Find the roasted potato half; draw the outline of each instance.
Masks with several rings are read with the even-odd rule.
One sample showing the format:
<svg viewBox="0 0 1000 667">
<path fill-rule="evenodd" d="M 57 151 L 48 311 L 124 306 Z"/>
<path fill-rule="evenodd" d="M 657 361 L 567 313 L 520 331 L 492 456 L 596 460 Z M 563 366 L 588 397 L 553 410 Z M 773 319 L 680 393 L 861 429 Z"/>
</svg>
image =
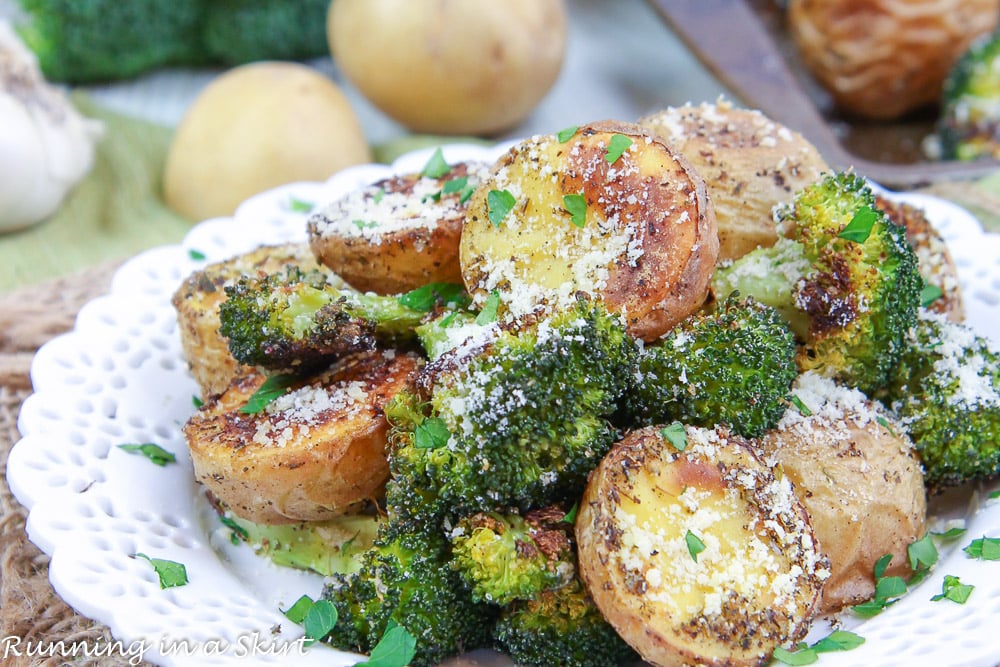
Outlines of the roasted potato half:
<svg viewBox="0 0 1000 667">
<path fill-rule="evenodd" d="M 226 338 L 219 334 L 219 306 L 226 297 L 224 287 L 234 283 L 242 276 L 256 276 L 278 271 L 291 264 L 307 271 L 320 269 L 308 245 L 304 243 L 275 246 L 264 246 L 221 262 L 214 263 L 191 274 L 172 296 L 172 303 L 177 313 L 183 354 L 190 367 L 191 372 L 206 399 L 227 390 L 231 381 L 241 370 L 241 366 L 230 354 Z M 336 277 L 331 275 L 330 279 L 336 281 Z"/>
<path fill-rule="evenodd" d="M 499 159 L 491 174 L 472 195 L 461 240 L 461 271 L 467 289 L 481 307 L 495 291 L 504 309 L 517 316 L 544 304 L 557 307 L 571 303 L 577 292 L 583 291 L 602 299 L 611 311 L 622 313 L 632 334 L 651 341 L 703 305 L 717 256 L 718 240 L 714 214 L 701 178 L 682 157 L 637 125 L 607 121 L 578 127 L 572 136 L 535 136 L 519 144 Z"/>
<path fill-rule="evenodd" d="M 964 319 L 964 304 L 957 269 L 943 238 L 930 222 L 922 210 L 909 204 L 894 201 L 882 195 L 876 195 L 876 202 L 895 224 L 902 226 L 906 229 L 906 235 L 918 258 L 919 270 L 926 284 L 938 288 L 942 294 L 927 305 L 927 309 L 945 316 L 951 321 L 961 323 Z"/>
<path fill-rule="evenodd" d="M 388 178 L 351 192 L 311 216 L 307 224 L 311 245 L 318 260 L 341 276 L 355 289 L 383 294 L 403 293 L 433 282 L 462 283 L 458 256 L 459 242 L 469 196 L 490 169 L 487 163 L 463 162 L 448 166 L 444 174 L 412 173 Z"/>
<path fill-rule="evenodd" d="M 716 214 L 720 246 L 719 260 L 735 259 L 760 246 L 769 247 L 778 239 L 772 213 L 774 206 L 791 200 L 796 191 L 817 180 L 830 169 L 815 147 L 800 134 L 770 119 L 759 111 L 736 108 L 726 101 L 668 108 L 639 120 L 639 124 L 653 132 L 685 157 L 704 179 Z"/>
<path fill-rule="evenodd" d="M 575 523 L 580 573 L 598 607 L 617 632 L 651 664 L 663 666 L 699 665 L 734 666 L 765 664 L 775 648 L 799 640 L 806 632 L 828 572 L 825 558 L 818 552 L 805 510 L 795 496 L 789 480 L 763 463 L 746 441 L 724 430 L 677 426 L 650 427 L 630 433 L 614 447 L 590 476 Z"/>
<path fill-rule="evenodd" d="M 871 598 L 875 589 L 873 570 L 876 561 L 887 553 L 893 556 L 886 575 L 909 576 L 907 546 L 923 536 L 926 528 L 925 492 L 920 464 L 901 426 L 895 425 L 858 391 L 838 386 L 832 381 L 807 372 L 796 382 L 792 393 L 807 407 L 808 417 L 792 406 L 778 425 L 760 440 L 766 455 L 780 465 L 793 483 L 807 511 L 822 552 L 829 558 L 831 574 L 823 589 L 820 613 L 833 613 Z"/>
<path fill-rule="evenodd" d="M 337 516 L 374 497 L 388 479 L 386 452 L 388 424 L 382 411 L 391 396 L 409 386 L 422 363 L 415 355 L 383 351 L 367 351 L 344 357 L 324 373 L 297 381 L 290 390 L 253 415 L 240 411 L 267 378 L 254 372 L 236 378 L 228 390 L 193 415 L 184 428 L 197 480 L 204 484 L 220 502 L 238 516 L 257 523 L 276 524 L 328 519 Z"/>
</svg>

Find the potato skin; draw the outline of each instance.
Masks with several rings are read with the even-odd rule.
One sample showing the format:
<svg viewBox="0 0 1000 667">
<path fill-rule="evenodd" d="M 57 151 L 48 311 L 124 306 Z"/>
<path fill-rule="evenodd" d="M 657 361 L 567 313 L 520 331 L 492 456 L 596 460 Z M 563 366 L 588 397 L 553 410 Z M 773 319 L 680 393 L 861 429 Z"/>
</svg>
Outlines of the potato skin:
<svg viewBox="0 0 1000 667">
<path fill-rule="evenodd" d="M 499 159 L 490 177 L 473 193 L 462 234 L 460 254 L 465 287 L 480 305 L 495 288 L 514 314 L 523 314 L 542 301 L 555 306 L 572 300 L 576 291 L 585 291 L 600 298 L 611 311 L 624 314 L 629 333 L 648 341 L 656 338 L 703 305 L 719 250 L 715 216 L 702 179 L 683 158 L 637 124 L 604 120 L 579 127 L 573 137 L 561 143 L 556 136 L 537 136 L 520 143 Z M 516 193 L 516 205 L 501 225 L 490 222 L 490 192 L 495 190 Z M 571 222 L 564 196 L 582 196 L 586 201 L 586 219 L 581 227 Z M 617 134 L 629 139 L 632 145 L 612 165 L 606 158 L 607 147 Z"/>
<path fill-rule="evenodd" d="M 459 246 L 468 200 L 465 192 L 442 194 L 442 189 L 448 182 L 464 178 L 468 187 L 473 188 L 487 175 L 489 164 L 474 162 L 457 163 L 443 176 L 434 178 L 415 173 L 401 175 L 382 180 L 348 194 L 311 216 L 307 224 L 311 246 L 319 261 L 342 277 L 355 289 L 383 294 L 400 294 L 434 282 L 462 283 L 462 277 L 459 259 Z"/>
<path fill-rule="evenodd" d="M 345 357 L 323 374 L 306 379 L 298 391 L 276 400 L 266 410 L 249 416 L 238 411 L 266 379 L 255 372 L 236 378 L 229 390 L 194 414 L 184 428 L 197 480 L 205 485 L 220 502 L 238 516 L 257 523 L 278 524 L 328 519 L 346 513 L 378 494 L 389 476 L 385 455 L 388 427 L 382 408 L 397 391 L 409 387 L 422 362 L 416 355 L 370 350 Z"/>
<path fill-rule="evenodd" d="M 775 647 L 796 641 L 806 633 L 826 574 L 826 562 L 814 548 L 809 520 L 787 481 L 779 479 L 752 451 L 750 443 L 721 429 L 715 431 L 687 427 L 687 447 L 681 453 L 662 436 L 660 427 L 649 427 L 627 434 L 611 451 L 590 476 L 576 520 L 580 574 L 598 607 L 612 626 L 649 663 L 660 666 L 707 665 L 765 665 Z M 685 530 L 698 530 L 708 546 L 695 560 L 685 545 Z M 690 528 L 703 505 L 717 523 Z M 758 561 L 772 559 L 766 567 Z"/>
<path fill-rule="evenodd" d="M 878 422 L 879 414 L 873 404 L 857 402 L 857 411 L 820 407 L 807 418 L 792 407 L 776 428 L 760 439 L 765 455 L 781 466 L 792 481 L 809 515 L 821 550 L 830 559 L 831 575 L 824 587 L 820 608 L 822 614 L 831 614 L 871 598 L 875 589 L 873 570 L 876 561 L 887 553 L 893 557 L 886 575 L 907 577 L 910 573 L 907 551 L 909 545 L 923 536 L 926 529 L 926 499 L 920 463 L 901 426 L 889 427 Z M 793 389 L 797 395 L 805 397 L 805 391 Z"/>
<path fill-rule="evenodd" d="M 704 180 L 715 211 L 720 244 L 719 261 L 736 259 L 760 246 L 769 247 L 778 240 L 772 213 L 774 206 L 791 200 L 797 190 L 817 180 L 830 169 L 815 147 L 801 135 L 768 118 L 759 111 L 735 108 L 729 102 L 721 101 L 715 104 L 688 105 L 668 108 L 642 118 L 638 122 L 684 156 Z"/>
</svg>

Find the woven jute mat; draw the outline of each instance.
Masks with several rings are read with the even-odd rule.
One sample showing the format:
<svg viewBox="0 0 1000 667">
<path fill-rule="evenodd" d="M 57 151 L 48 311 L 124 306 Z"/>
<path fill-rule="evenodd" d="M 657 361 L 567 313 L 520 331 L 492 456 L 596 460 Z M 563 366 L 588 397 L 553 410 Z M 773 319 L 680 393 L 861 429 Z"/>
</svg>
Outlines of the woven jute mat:
<svg viewBox="0 0 1000 667">
<path fill-rule="evenodd" d="M 106 292 L 116 264 L 108 264 L 62 279 L 0 295 L 0 479 L 0 646 L 0 664 L 18 666 L 82 665 L 89 667 L 115 667 L 124 664 L 122 656 L 76 655 L 78 657 L 25 655 L 24 647 L 31 645 L 49 646 L 61 641 L 66 645 L 106 646 L 113 638 L 106 627 L 78 614 L 55 594 L 48 580 L 48 557 L 29 541 L 25 532 L 26 511 L 12 495 L 6 481 L 6 460 L 11 447 L 19 438 L 16 423 L 21 404 L 31 391 L 29 375 L 31 358 L 38 347 L 51 338 L 72 328 L 76 314 L 82 305 L 94 297 Z M 20 639 L 21 657 L 9 649 Z"/>
</svg>

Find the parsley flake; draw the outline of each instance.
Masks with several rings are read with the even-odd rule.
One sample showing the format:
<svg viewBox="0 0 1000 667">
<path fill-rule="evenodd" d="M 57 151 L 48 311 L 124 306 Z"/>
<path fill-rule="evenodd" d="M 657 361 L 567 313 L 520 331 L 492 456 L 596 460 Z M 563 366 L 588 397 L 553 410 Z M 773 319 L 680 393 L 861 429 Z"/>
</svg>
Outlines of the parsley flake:
<svg viewBox="0 0 1000 667">
<path fill-rule="evenodd" d="M 382 201 L 386 194 L 386 190 L 383 188 L 378 188 L 374 194 L 373 193 L 372 199 L 373 203 L 377 204 Z"/>
<path fill-rule="evenodd" d="M 876 418 L 876 422 L 880 425 L 886 429 L 894 436 L 896 435 L 896 431 L 894 429 L 892 425 L 884 416 L 878 415 Z"/>
<path fill-rule="evenodd" d="M 836 630 L 826 637 L 819 640 L 810 647 L 818 653 L 853 650 L 865 643 L 865 639 L 853 632 L 841 630 Z"/>
<path fill-rule="evenodd" d="M 302 625 L 306 615 L 315 602 L 307 595 L 302 595 L 290 608 L 282 612 L 289 620 L 296 624 Z"/>
<path fill-rule="evenodd" d="M 192 395 L 192 403 L 196 409 L 201 409 L 204 405 L 204 401 L 200 397 L 196 395 Z"/>
<path fill-rule="evenodd" d="M 943 296 L 943 291 L 939 286 L 928 283 L 925 283 L 922 288 L 920 295 L 921 306 L 927 308 Z"/>
<path fill-rule="evenodd" d="M 872 599 L 853 607 L 854 612 L 863 617 L 869 618 L 878 614 L 886 608 L 898 601 L 900 597 L 906 593 L 908 584 L 900 577 L 896 576 L 884 577 L 885 573 L 892 559 L 892 554 L 885 554 L 874 564 L 873 571 L 876 582 L 875 592 Z"/>
<path fill-rule="evenodd" d="M 475 323 L 480 326 L 485 326 L 496 321 L 498 309 L 500 304 L 500 296 L 498 291 L 494 290 L 487 298 L 481 311 L 475 319 Z"/>
<path fill-rule="evenodd" d="M 118 448 L 129 453 L 141 455 L 145 457 L 151 462 L 158 466 L 163 467 L 170 463 L 176 462 L 176 458 L 174 454 L 155 444 L 151 443 L 144 443 L 140 444 L 124 444 L 118 445 Z"/>
<path fill-rule="evenodd" d="M 451 168 L 444 159 L 441 147 L 437 147 L 423 168 L 420 174 L 421 176 L 436 179 L 441 178 L 450 172 Z"/>
<path fill-rule="evenodd" d="M 572 223 L 578 227 L 583 228 L 586 221 L 587 203 L 585 197 L 581 194 L 568 194 L 563 197 L 564 209 L 570 214 Z"/>
<path fill-rule="evenodd" d="M 367 221 L 360 219 L 356 219 L 351 222 L 360 230 L 369 229 L 377 227 L 378 223 L 375 221 Z"/>
<path fill-rule="evenodd" d="M 559 143 L 565 143 L 571 139 L 577 132 L 579 127 L 575 125 L 566 128 L 558 132 L 556 136 Z"/>
<path fill-rule="evenodd" d="M 676 421 L 660 430 L 660 435 L 670 443 L 673 447 L 679 451 L 684 451 L 687 446 L 687 438 L 685 426 L 681 423 Z"/>
<path fill-rule="evenodd" d="M 939 554 L 930 534 L 928 533 L 922 538 L 908 545 L 907 550 L 910 566 L 915 572 L 921 569 L 927 569 L 933 566 L 938 560 Z"/>
<path fill-rule="evenodd" d="M 246 542 L 249 538 L 249 534 L 247 530 L 230 517 L 224 515 L 220 515 L 220 522 L 225 526 L 230 529 L 230 540 L 232 544 L 237 545 L 241 540 Z"/>
<path fill-rule="evenodd" d="M 430 312 L 438 305 L 451 305 L 463 309 L 469 302 L 469 298 L 462 284 L 439 282 L 425 285 L 399 296 L 396 301 L 403 306 L 421 312 Z"/>
<path fill-rule="evenodd" d="M 960 604 L 965 604 L 974 589 L 974 585 L 962 584 L 957 576 L 945 575 L 942 585 L 942 593 L 933 596 L 929 599 L 932 601 L 938 601 L 943 599 L 947 599 Z"/>
<path fill-rule="evenodd" d="M 189 258 L 194 261 L 202 261 L 206 259 L 206 255 L 202 252 L 198 250 L 194 249 L 189 249 L 188 254 Z"/>
<path fill-rule="evenodd" d="M 413 446 L 419 449 L 436 449 L 445 446 L 448 442 L 451 436 L 450 431 L 446 423 L 442 418 L 425 418 L 421 423 L 417 425 L 414 431 L 414 435 Z"/>
<path fill-rule="evenodd" d="M 238 411 L 243 414 L 256 414 L 262 411 L 269 404 L 286 393 L 298 379 L 297 375 L 287 374 L 277 374 L 268 377 L 265 381 Z"/>
<path fill-rule="evenodd" d="M 632 139 L 624 135 L 619 134 L 615 134 L 610 139 L 605 156 L 606 161 L 610 164 L 614 164 L 632 145 Z"/>
<path fill-rule="evenodd" d="M 937 532 L 931 533 L 936 537 L 945 541 L 957 539 L 966 533 L 966 529 L 962 527 L 954 527 L 944 532 Z"/>
<path fill-rule="evenodd" d="M 705 543 L 696 535 L 690 530 L 688 530 L 685 536 L 685 541 L 689 552 L 693 560 L 697 562 L 697 556 L 706 549 Z"/>
<path fill-rule="evenodd" d="M 561 523 L 575 524 L 579 508 L 578 503 L 574 503 L 570 509 L 564 516 L 561 520 Z"/>
<path fill-rule="evenodd" d="M 358 666 L 377 667 L 404 667 L 410 663 L 415 655 L 416 639 L 406 628 L 392 622 L 387 628 L 382 637 L 373 649 L 367 661 L 358 663 Z"/>
<path fill-rule="evenodd" d="M 810 665 L 818 661 L 819 657 L 817 652 L 813 649 L 800 645 L 796 650 L 789 650 L 782 647 L 775 647 L 773 654 L 773 658 L 782 664 L 794 666 Z"/>
<path fill-rule="evenodd" d="M 494 190 L 489 191 L 487 198 L 488 217 L 490 221 L 498 229 L 516 203 L 516 198 L 507 190 Z"/>
<path fill-rule="evenodd" d="M 141 558 L 149 562 L 158 576 L 160 588 L 163 589 L 182 586 L 188 583 L 187 575 L 185 566 L 181 563 L 164 559 L 152 558 L 142 553 L 136 553 L 131 557 L 136 558 Z"/>
<path fill-rule="evenodd" d="M 868 206 L 862 206 L 855 214 L 851 220 L 847 225 L 838 235 L 839 238 L 858 243 L 864 243 L 869 237 L 878 218 L 878 215 L 875 210 Z"/>
<path fill-rule="evenodd" d="M 801 398 L 796 395 L 792 395 L 789 400 L 797 409 L 803 416 L 808 417 L 813 414 L 806 404 L 803 402 Z"/>
<path fill-rule="evenodd" d="M 971 558 L 992 561 L 1000 560 L 1000 538 L 985 537 L 974 540 L 966 547 L 962 550 Z"/>
<path fill-rule="evenodd" d="M 307 638 L 316 641 L 320 641 L 332 631 L 338 621 L 338 610 L 331 601 L 322 599 L 313 603 L 305 614 L 302 623 Z"/>
<path fill-rule="evenodd" d="M 312 202 L 301 200 L 293 196 L 289 198 L 288 207 L 291 212 L 305 213 L 310 213 L 316 205 Z"/>
<path fill-rule="evenodd" d="M 996 499 L 1000 498 L 1000 490 L 996 490 L 991 492 L 990 492 L 987 497 L 989 499 Z"/>
</svg>

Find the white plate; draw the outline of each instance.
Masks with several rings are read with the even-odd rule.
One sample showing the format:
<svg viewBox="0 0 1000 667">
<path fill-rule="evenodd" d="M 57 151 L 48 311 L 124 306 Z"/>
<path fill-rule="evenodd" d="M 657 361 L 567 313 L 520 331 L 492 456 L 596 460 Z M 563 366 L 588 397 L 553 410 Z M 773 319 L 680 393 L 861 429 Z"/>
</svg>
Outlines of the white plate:
<svg viewBox="0 0 1000 667">
<path fill-rule="evenodd" d="M 357 658 L 316 645 L 298 657 L 299 629 L 280 614 L 303 593 L 318 597 L 323 582 L 317 577 L 269 565 L 244 546 L 232 547 L 195 484 L 180 427 L 194 410 L 192 398 L 198 391 L 182 357 L 171 296 L 184 277 L 196 268 L 261 244 L 305 239 L 306 214 L 293 211 L 292 199 L 321 204 L 356 187 L 396 172 L 420 170 L 430 153 L 421 151 L 404 156 L 391 166 L 365 165 L 341 172 L 327 182 L 290 184 L 251 198 L 232 217 L 209 220 L 192 229 L 182 244 L 154 249 L 132 259 L 115 274 L 110 293 L 82 308 L 73 331 L 41 347 L 32 366 L 33 393 L 24 404 L 18 425 L 23 438 L 11 451 L 6 474 L 15 497 L 30 510 L 27 528 L 30 539 L 51 556 L 50 578 L 57 593 L 83 614 L 107 624 L 126 650 L 144 650 L 144 659 L 165 665 L 218 664 L 267 664 L 288 661 L 291 651 L 295 665 L 349 665 Z M 881 615 L 857 626 L 868 642 L 851 653 L 822 655 L 822 665 L 877 664 L 881 666 L 927 664 L 993 666 L 1000 655 L 1000 565 L 968 560 L 956 544 L 947 549 L 933 576 Z M 946 238 L 959 268 L 971 326 L 1000 343 L 1000 237 L 983 233 L 977 221 L 961 208 L 929 196 L 897 195 L 923 208 Z M 1000 501 L 977 506 L 978 493 L 959 497 L 958 515 L 969 515 L 969 536 L 1000 535 Z M 190 581 L 187 586 L 161 590 L 149 563 L 129 557 L 136 552 L 185 563 Z M 116 448 L 117 444 L 154 442 L 177 454 L 178 464 L 160 468 Z M 977 586 L 967 605 L 930 601 L 947 573 Z M 444 147 L 446 160 L 495 159 L 506 147 L 453 146 Z M 204 254 L 205 260 L 192 259 L 191 250 Z"/>
</svg>

